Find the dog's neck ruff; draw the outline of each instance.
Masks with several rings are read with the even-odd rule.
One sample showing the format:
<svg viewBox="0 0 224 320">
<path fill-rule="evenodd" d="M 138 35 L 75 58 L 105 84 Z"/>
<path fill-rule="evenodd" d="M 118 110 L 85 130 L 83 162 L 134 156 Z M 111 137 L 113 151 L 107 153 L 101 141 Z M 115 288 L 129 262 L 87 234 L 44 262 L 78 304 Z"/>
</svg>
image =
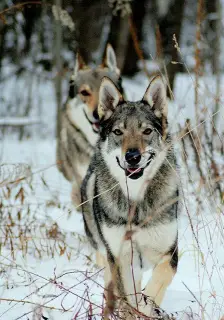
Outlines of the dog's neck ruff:
<svg viewBox="0 0 224 320">
<path fill-rule="evenodd" d="M 94 147 L 98 139 L 98 135 L 95 131 L 94 133 L 91 123 L 88 121 L 87 117 L 84 112 L 85 105 L 76 97 L 67 102 L 67 114 L 70 120 L 75 127 L 81 131 L 86 138 L 89 143 Z"/>
</svg>

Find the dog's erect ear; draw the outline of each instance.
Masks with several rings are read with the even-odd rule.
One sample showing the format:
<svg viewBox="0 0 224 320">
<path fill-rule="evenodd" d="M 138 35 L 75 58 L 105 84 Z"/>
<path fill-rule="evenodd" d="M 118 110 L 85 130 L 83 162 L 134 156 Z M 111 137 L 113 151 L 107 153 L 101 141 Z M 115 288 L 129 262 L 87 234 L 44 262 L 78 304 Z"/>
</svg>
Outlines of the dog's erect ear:
<svg viewBox="0 0 224 320">
<path fill-rule="evenodd" d="M 167 117 L 167 103 L 166 88 L 162 79 L 159 75 L 155 77 L 154 77 L 150 83 L 144 95 L 143 100 L 144 101 L 149 104 L 149 105 L 153 110 L 156 116 L 160 118 L 163 116 Z"/>
<path fill-rule="evenodd" d="M 74 76 L 76 76 L 79 70 L 81 70 L 87 68 L 87 66 L 84 61 L 79 52 L 76 55 L 76 61 L 74 71 Z"/>
<path fill-rule="evenodd" d="M 100 119 L 102 119 L 107 120 L 112 114 L 120 101 L 123 101 L 123 98 L 121 94 L 113 82 L 109 78 L 105 77 L 102 80 L 99 92 L 99 97 L 98 112 Z"/>
<path fill-rule="evenodd" d="M 119 75 L 120 75 L 120 71 L 117 67 L 117 63 L 116 56 L 114 50 L 110 44 L 107 44 L 106 52 L 105 57 L 103 62 L 103 66 L 106 67 L 108 67 L 111 71 L 115 72 Z"/>
</svg>

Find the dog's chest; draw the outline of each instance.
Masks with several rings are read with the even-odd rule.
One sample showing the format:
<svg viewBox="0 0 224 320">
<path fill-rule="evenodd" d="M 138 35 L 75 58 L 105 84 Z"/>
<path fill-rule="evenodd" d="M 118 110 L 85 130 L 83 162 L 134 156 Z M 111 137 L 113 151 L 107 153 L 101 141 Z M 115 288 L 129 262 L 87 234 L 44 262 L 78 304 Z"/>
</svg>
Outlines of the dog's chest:
<svg viewBox="0 0 224 320">
<path fill-rule="evenodd" d="M 126 197 L 128 197 L 133 200 L 142 200 L 144 197 L 145 192 L 147 185 L 142 177 L 137 180 L 133 180 L 125 177 L 124 179 L 120 179 L 120 186 L 122 190 Z"/>
<path fill-rule="evenodd" d="M 175 242 L 177 235 L 177 221 L 175 220 L 165 224 L 161 223 L 156 226 L 152 226 L 147 228 L 141 229 L 132 228 L 132 232 L 134 230 L 132 237 L 132 243 L 134 250 L 134 254 L 141 254 L 145 258 L 152 264 L 157 263 L 157 260 L 163 255 L 169 251 L 172 246 Z M 130 237 L 125 236 L 127 230 L 125 226 L 119 226 L 108 227 L 105 223 L 102 228 L 102 232 L 105 239 L 112 253 L 116 257 L 122 257 L 122 255 L 130 254 L 132 253 L 132 249 Z"/>
</svg>

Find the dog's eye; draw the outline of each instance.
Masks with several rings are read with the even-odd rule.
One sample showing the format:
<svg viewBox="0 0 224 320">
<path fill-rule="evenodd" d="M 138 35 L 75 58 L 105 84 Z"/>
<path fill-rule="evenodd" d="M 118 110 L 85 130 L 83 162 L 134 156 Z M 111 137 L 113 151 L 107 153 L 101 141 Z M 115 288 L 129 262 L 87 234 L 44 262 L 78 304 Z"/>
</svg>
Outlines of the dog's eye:
<svg viewBox="0 0 224 320">
<path fill-rule="evenodd" d="M 152 129 L 148 128 L 146 128 L 143 132 L 143 134 L 148 135 L 152 132 Z"/>
<path fill-rule="evenodd" d="M 119 129 L 115 129 L 113 132 L 114 134 L 118 136 L 123 134 L 123 132 Z"/>
<path fill-rule="evenodd" d="M 90 94 L 87 90 L 83 90 L 79 93 L 83 96 L 90 96 Z"/>
</svg>

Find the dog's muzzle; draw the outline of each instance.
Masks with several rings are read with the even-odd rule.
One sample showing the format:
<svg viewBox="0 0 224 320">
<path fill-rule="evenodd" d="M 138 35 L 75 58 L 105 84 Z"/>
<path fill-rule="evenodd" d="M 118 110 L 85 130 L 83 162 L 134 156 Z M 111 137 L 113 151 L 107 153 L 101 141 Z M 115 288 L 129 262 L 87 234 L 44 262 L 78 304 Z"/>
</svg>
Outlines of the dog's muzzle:
<svg viewBox="0 0 224 320">
<path fill-rule="evenodd" d="M 142 156 L 138 149 L 130 149 L 126 152 L 125 157 L 125 167 L 122 167 L 121 165 L 118 157 L 116 157 L 118 163 L 120 167 L 124 170 L 127 177 L 134 180 L 140 178 L 143 174 L 145 169 L 150 163 L 153 159 L 155 155 L 155 153 L 151 152 L 148 158 L 145 163 L 144 167 L 143 168 L 140 164 L 142 157 Z"/>
<path fill-rule="evenodd" d="M 95 133 L 99 133 L 99 118 L 98 114 L 96 110 L 94 110 L 93 114 L 94 120 L 95 118 L 94 122 L 90 120 L 85 111 L 86 110 L 83 110 L 86 118 L 91 125 L 93 130 Z"/>
</svg>

